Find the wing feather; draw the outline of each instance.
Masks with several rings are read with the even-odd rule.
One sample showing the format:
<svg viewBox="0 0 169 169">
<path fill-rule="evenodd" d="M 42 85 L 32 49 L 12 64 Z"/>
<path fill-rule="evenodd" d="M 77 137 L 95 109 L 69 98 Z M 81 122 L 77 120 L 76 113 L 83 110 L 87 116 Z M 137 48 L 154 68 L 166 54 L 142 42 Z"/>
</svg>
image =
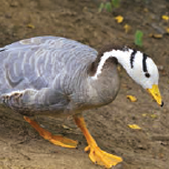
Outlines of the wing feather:
<svg viewBox="0 0 169 169">
<path fill-rule="evenodd" d="M 37 37 L 23 40 L 15 42 L 0 49 L 0 61 L 1 59 L 0 68 L 0 94 L 4 93 L 9 92 L 16 90 L 24 90 L 28 88 L 39 90 L 45 87 L 50 87 L 54 81 L 59 81 L 57 82 L 61 84 L 55 85 L 57 91 L 57 86 L 63 85 L 59 82 L 63 80 L 62 76 L 66 75 L 71 76 L 79 71 L 83 71 L 96 59 L 97 55 L 97 51 L 94 49 L 88 46 L 72 40 L 64 38 L 51 36 L 44 36 L 42 37 Z M 58 90 L 61 88 L 59 86 Z"/>
</svg>

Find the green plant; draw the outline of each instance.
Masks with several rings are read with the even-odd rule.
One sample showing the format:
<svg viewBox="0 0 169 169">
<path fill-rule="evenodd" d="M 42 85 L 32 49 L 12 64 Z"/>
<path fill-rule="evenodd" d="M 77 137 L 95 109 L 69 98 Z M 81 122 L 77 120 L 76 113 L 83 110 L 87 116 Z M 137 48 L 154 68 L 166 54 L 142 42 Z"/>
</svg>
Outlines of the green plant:
<svg viewBox="0 0 169 169">
<path fill-rule="evenodd" d="M 135 37 L 134 41 L 135 45 L 142 47 L 143 43 L 143 32 L 139 30 L 138 29 L 135 33 Z"/>
<path fill-rule="evenodd" d="M 111 2 L 113 6 L 113 7 L 118 8 L 120 5 L 120 0 L 111 0 Z"/>
<path fill-rule="evenodd" d="M 109 2 L 108 1 L 105 5 L 105 8 L 107 12 L 112 12 L 112 4 Z"/>
<path fill-rule="evenodd" d="M 99 7 L 99 11 L 98 9 L 99 13 L 103 11 L 104 10 L 106 10 L 108 12 L 112 12 L 114 6 L 114 8 L 116 8 L 120 6 L 120 0 L 109 0 L 109 1 L 104 3 L 104 2 L 101 3 Z"/>
</svg>

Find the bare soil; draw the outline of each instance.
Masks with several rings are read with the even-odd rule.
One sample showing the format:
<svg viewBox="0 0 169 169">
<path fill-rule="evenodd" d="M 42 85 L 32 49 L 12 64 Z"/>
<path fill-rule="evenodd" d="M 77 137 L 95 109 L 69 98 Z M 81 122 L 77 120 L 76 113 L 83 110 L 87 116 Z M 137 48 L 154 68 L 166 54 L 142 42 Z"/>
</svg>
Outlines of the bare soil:
<svg viewBox="0 0 169 169">
<path fill-rule="evenodd" d="M 169 26 L 169 22 L 161 19 L 161 15 L 169 15 L 169 1 L 165 0 L 137 0 L 129 1 L 121 0 L 121 6 L 117 9 L 113 9 L 112 13 L 104 11 L 98 14 L 98 8 L 101 1 L 93 0 L 23 0 L 1 0 L 0 7 L 0 45 L 2 46 L 18 40 L 35 36 L 50 35 L 67 37 L 89 45 L 99 50 L 105 44 L 111 43 L 133 45 L 135 31 L 139 29 L 144 32 L 144 46 L 139 49 L 150 55 L 158 65 L 160 72 L 160 78 L 159 85 L 163 99 L 165 104 L 163 108 L 160 108 L 143 89 L 132 81 L 123 70 L 120 71 L 121 81 L 121 89 L 115 101 L 111 105 L 83 113 L 90 131 L 100 147 L 110 153 L 113 153 L 120 156 L 124 159 L 123 168 L 128 169 L 169 169 L 169 74 L 169 35 L 165 33 L 165 28 Z M 73 139 L 79 141 L 78 149 L 67 149 L 56 146 L 41 138 L 33 128 L 23 120 L 22 116 L 6 112 L 2 110 L 0 112 L 0 169 L 98 169 L 104 168 L 94 164 L 89 160 L 88 155 L 84 152 L 84 148 L 87 144 L 83 135 L 71 119 L 64 120 L 60 119 L 39 118 L 37 121 L 54 134 L 61 134 Z M 127 93 L 137 97 L 138 101 L 133 103 L 126 98 Z M 125 20 L 120 24 L 116 23 L 114 17 L 121 14 Z M 128 124 L 136 124 L 140 126 L 142 130 L 134 130 L 128 127 Z M 123 28 L 125 24 L 129 24 L 132 28 L 127 34 Z M 162 38 L 153 38 L 149 36 L 151 34 L 163 34 Z"/>
</svg>

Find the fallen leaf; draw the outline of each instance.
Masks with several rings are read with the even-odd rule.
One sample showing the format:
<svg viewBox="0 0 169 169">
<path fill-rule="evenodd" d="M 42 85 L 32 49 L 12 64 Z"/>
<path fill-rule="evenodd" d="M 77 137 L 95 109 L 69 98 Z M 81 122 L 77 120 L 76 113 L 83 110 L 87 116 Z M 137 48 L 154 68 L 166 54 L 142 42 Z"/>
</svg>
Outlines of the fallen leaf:
<svg viewBox="0 0 169 169">
<path fill-rule="evenodd" d="M 166 32 L 169 33 L 169 28 L 166 28 Z"/>
<path fill-rule="evenodd" d="M 35 29 L 35 26 L 32 24 L 28 24 L 27 27 L 33 29 Z"/>
<path fill-rule="evenodd" d="M 141 115 L 144 117 L 146 117 L 148 115 L 145 113 Z"/>
<path fill-rule="evenodd" d="M 150 37 L 158 39 L 160 39 L 164 36 L 161 34 L 149 34 L 149 38 Z"/>
<path fill-rule="evenodd" d="M 132 102 L 136 102 L 137 100 L 137 98 L 136 97 L 131 95 L 128 95 L 126 96 L 127 98 L 128 99 Z"/>
<path fill-rule="evenodd" d="M 119 15 L 116 17 L 115 16 L 115 20 L 118 22 L 116 23 L 122 23 L 124 19 L 123 16 Z"/>
<path fill-rule="evenodd" d="M 127 33 L 131 30 L 131 26 L 127 24 L 125 24 L 123 28 L 125 29 L 125 33 Z"/>
<path fill-rule="evenodd" d="M 149 115 L 153 118 L 157 118 L 157 116 L 158 115 L 154 114 Z"/>
<path fill-rule="evenodd" d="M 139 130 L 141 130 L 141 127 L 137 126 L 139 125 L 133 124 L 128 124 L 128 127 L 132 129 Z"/>
<path fill-rule="evenodd" d="M 71 128 L 63 124 L 62 127 L 67 130 L 73 130 Z"/>
<path fill-rule="evenodd" d="M 169 21 L 169 16 L 165 15 L 162 15 L 162 19 L 166 21 Z"/>
</svg>

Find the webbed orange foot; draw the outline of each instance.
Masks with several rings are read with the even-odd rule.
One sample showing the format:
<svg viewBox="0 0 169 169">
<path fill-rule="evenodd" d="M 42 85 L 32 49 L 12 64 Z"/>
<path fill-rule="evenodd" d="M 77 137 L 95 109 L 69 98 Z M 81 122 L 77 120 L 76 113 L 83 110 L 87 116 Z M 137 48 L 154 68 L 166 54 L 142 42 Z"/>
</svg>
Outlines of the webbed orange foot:
<svg viewBox="0 0 169 169">
<path fill-rule="evenodd" d="M 80 128 L 84 135 L 88 143 L 88 145 L 85 149 L 85 151 L 90 151 L 89 156 L 89 157 L 91 160 L 93 162 L 99 165 L 105 166 L 106 168 L 110 168 L 117 165 L 119 163 L 123 161 L 122 158 L 105 152 L 98 147 L 96 141 L 95 141 L 86 127 L 86 125 L 84 119 L 81 115 L 76 115 L 75 114 L 74 119 L 78 127 Z"/>
<path fill-rule="evenodd" d="M 107 168 L 110 168 L 117 165 L 119 163 L 123 161 L 121 157 L 110 154 L 102 150 L 97 146 L 92 146 L 88 145 L 85 149 L 85 152 L 90 151 L 89 156 L 89 157 L 91 160 L 93 162 L 99 165 L 104 166 Z"/>
<path fill-rule="evenodd" d="M 32 120 L 29 118 L 25 116 L 24 117 L 24 118 L 34 129 L 38 131 L 41 136 L 45 139 L 56 145 L 63 147 L 70 148 L 76 148 L 78 143 L 78 142 L 67 138 L 59 135 L 53 135 L 48 131 L 41 127 L 39 125 L 36 121 Z"/>
</svg>

